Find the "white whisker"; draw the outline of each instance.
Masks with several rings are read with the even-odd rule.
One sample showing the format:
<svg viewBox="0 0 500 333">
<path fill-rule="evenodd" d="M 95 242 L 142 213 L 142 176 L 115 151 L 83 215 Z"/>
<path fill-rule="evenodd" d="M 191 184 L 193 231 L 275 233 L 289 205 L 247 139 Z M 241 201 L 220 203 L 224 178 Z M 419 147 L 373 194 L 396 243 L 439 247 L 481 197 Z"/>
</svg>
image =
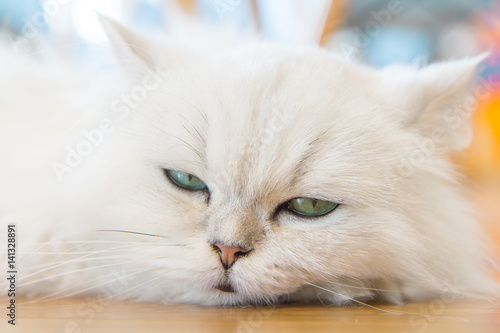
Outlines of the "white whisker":
<svg viewBox="0 0 500 333">
<path fill-rule="evenodd" d="M 113 266 L 126 264 L 137 263 L 137 261 L 123 261 L 121 262 L 116 262 L 103 265 L 95 266 L 88 267 L 71 271 L 67 271 L 54 275 L 31 281 L 20 285 L 21 288 L 27 286 L 45 281 L 54 279 L 59 277 L 73 274 L 91 270 L 99 269 L 101 268 Z M 33 274 L 29 275 L 32 276 L 35 274 L 38 274 L 38 272 Z"/>
<path fill-rule="evenodd" d="M 24 278 L 27 278 L 34 275 L 39 274 L 52 269 L 56 268 L 60 266 L 69 264 L 77 262 L 81 262 L 81 259 L 84 259 L 96 254 L 109 252 L 111 250 L 126 247 L 122 245 L 122 246 L 109 249 L 106 249 L 93 252 L 94 253 L 87 254 L 78 258 L 71 259 L 67 261 L 63 264 L 54 265 L 52 266 L 37 272 L 24 276 Z"/>
<path fill-rule="evenodd" d="M 88 288 L 84 289 L 59 297 L 53 297 L 60 294 L 64 294 L 68 289 L 62 290 L 59 291 L 43 297 L 36 299 L 30 302 L 24 303 L 23 304 L 23 305 L 40 302 L 41 301 L 49 301 L 56 300 L 62 298 L 66 298 L 74 296 L 80 294 L 82 294 L 87 291 L 91 290 L 95 288 L 98 288 L 109 283 L 110 283 L 110 281 L 106 281 L 104 282 Z M 126 275 L 120 278 L 127 278 L 135 275 L 141 273 L 150 271 L 154 269 L 155 268 L 150 268 L 148 269 L 139 269 L 135 272 L 131 274 Z M 149 282 L 148 280 L 144 283 Z"/>
</svg>

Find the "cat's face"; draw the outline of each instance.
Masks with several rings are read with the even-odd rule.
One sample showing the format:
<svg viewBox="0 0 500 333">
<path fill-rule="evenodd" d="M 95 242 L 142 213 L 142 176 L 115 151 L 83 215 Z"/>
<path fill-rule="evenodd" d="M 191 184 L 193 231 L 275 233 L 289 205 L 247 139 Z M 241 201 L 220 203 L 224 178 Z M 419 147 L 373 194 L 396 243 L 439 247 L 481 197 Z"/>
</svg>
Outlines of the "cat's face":
<svg viewBox="0 0 500 333">
<path fill-rule="evenodd" d="M 463 144 L 447 129 L 438 132 L 446 139 L 436 143 L 432 136 L 441 123 L 434 125 L 427 106 L 452 89 L 464 89 L 465 83 L 455 88 L 455 81 L 470 74 L 473 63 L 456 63 L 459 74 L 451 74 L 451 68 L 432 68 L 437 72 L 450 74 L 438 86 L 429 80 L 430 72 L 398 69 L 376 72 L 341 60 L 320 50 L 269 46 L 252 46 L 204 54 L 192 52 L 187 57 L 158 49 L 154 66 L 146 59 L 142 65 L 162 68 L 162 83 L 147 93 L 147 98 L 129 111 L 111 140 L 113 144 L 127 147 L 102 167 L 103 178 L 93 218 L 101 229 L 123 230 L 163 236 L 103 235 L 136 241 L 128 255 L 133 264 L 123 266 L 127 270 L 140 272 L 133 279 L 150 280 L 140 290 L 139 298 L 158 301 L 178 301 L 214 304 L 258 303 L 294 295 L 310 283 L 332 288 L 347 297 L 370 294 L 370 286 L 379 281 L 416 280 L 430 276 L 426 246 L 437 230 L 429 230 L 429 220 L 443 215 L 436 201 L 450 190 L 437 184 L 450 168 L 441 158 L 442 153 Z M 296 198 L 317 199 L 337 205 L 330 211 L 300 215 L 289 202 Z M 435 144 L 420 163 L 412 161 L 412 155 L 429 137 Z M 173 181 L 165 170 L 173 170 L 196 177 L 192 183 L 180 174 L 180 184 Z M 400 80 L 394 78 L 398 73 L 406 75 Z M 442 240 L 440 234 L 433 242 Z"/>
</svg>

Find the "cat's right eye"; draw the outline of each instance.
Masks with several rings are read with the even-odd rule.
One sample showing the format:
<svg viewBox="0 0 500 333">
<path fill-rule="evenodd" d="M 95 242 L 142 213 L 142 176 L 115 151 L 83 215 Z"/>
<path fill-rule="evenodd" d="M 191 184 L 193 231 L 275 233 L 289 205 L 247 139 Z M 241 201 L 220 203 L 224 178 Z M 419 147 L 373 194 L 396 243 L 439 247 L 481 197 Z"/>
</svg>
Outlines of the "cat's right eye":
<svg viewBox="0 0 500 333">
<path fill-rule="evenodd" d="M 331 212 L 337 208 L 339 204 L 334 202 L 313 198 L 300 197 L 292 199 L 288 203 L 288 209 L 293 212 L 300 215 L 304 216 L 313 217 L 317 217 L 325 215 Z"/>
<path fill-rule="evenodd" d="M 193 175 L 179 171 L 173 170 L 164 169 L 165 174 L 171 182 L 179 187 L 184 189 L 198 191 L 207 189 L 207 185 L 197 177 Z"/>
</svg>

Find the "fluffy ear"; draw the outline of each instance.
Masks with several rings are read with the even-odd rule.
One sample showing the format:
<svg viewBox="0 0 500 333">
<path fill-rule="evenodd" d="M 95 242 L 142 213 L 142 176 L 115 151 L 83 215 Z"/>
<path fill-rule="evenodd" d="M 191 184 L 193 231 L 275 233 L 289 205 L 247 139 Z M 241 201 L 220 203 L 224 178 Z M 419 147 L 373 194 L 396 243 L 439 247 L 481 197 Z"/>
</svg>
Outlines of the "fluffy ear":
<svg viewBox="0 0 500 333">
<path fill-rule="evenodd" d="M 472 139 L 471 118 L 475 103 L 474 88 L 476 69 L 479 63 L 487 57 L 487 55 L 481 55 L 474 58 L 433 64 L 417 72 L 412 85 L 416 94 L 421 101 L 415 101 L 416 106 L 410 118 L 410 125 L 414 126 L 426 136 L 430 138 L 443 148 L 450 150 L 458 150 L 467 147 Z"/>
<path fill-rule="evenodd" d="M 145 38 L 127 28 L 113 20 L 99 14 L 99 19 L 103 28 L 107 35 L 112 48 L 120 63 L 126 67 L 131 67 L 136 70 L 145 66 L 151 68 L 155 68 L 155 63 L 150 42 Z"/>
</svg>

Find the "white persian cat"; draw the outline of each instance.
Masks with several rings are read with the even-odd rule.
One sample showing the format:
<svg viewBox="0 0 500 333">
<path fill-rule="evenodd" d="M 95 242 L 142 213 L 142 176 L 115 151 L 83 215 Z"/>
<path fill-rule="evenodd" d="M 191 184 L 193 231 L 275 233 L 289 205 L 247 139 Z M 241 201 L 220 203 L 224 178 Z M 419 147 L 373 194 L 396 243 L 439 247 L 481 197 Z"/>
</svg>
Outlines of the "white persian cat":
<svg viewBox="0 0 500 333">
<path fill-rule="evenodd" d="M 52 67 L 49 71 L 2 51 L 0 90 L 2 149 L 0 197 L 1 245 L 5 250 L 8 224 L 16 224 L 16 291 L 21 296 L 48 298 L 92 295 L 161 303 L 187 302 L 209 305 L 229 305 L 296 301 L 344 304 L 351 301 L 375 299 L 395 303 L 441 297 L 477 297 L 491 292 L 496 286 L 488 274 L 484 242 L 470 205 L 464 195 L 448 153 L 465 148 L 471 139 L 469 121 L 474 75 L 479 58 L 435 64 L 422 69 L 398 66 L 375 70 L 356 64 L 316 47 L 285 46 L 255 42 L 225 47 L 209 47 L 176 42 L 155 44 L 118 25 L 104 21 L 123 75 L 102 79 Z M 1 267 L 8 267 L 4 250 L 0 253 Z M 3 290 L 10 288 L 2 278 Z"/>
</svg>

